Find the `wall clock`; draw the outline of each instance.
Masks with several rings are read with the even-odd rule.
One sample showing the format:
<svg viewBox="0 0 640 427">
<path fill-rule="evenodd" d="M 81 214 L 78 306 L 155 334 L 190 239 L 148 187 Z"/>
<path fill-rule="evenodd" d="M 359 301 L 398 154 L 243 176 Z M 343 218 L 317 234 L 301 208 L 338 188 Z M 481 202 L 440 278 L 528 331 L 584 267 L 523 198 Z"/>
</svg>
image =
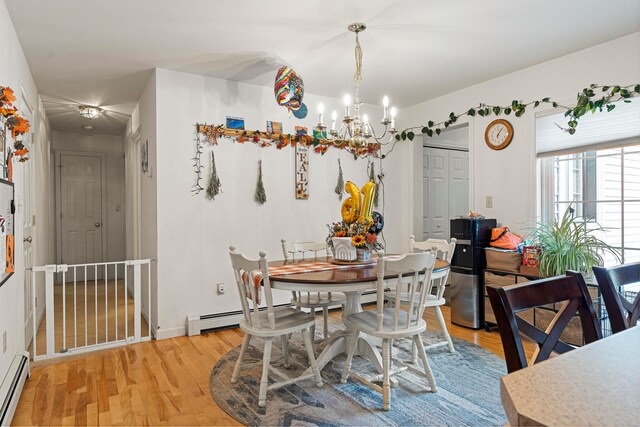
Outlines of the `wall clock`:
<svg viewBox="0 0 640 427">
<path fill-rule="evenodd" d="M 487 145 L 494 150 L 501 150 L 507 147 L 511 142 L 513 138 L 513 126 L 507 120 L 501 119 L 496 119 L 487 126 L 485 133 L 485 140 Z"/>
</svg>

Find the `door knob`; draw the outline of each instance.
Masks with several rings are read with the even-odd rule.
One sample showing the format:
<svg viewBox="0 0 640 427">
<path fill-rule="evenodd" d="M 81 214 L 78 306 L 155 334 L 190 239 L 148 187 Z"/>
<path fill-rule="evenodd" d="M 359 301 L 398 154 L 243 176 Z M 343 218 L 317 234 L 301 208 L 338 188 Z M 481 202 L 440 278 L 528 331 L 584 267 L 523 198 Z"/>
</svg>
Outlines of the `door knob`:
<svg viewBox="0 0 640 427">
<path fill-rule="evenodd" d="M 23 238 L 23 242 L 24 242 L 32 243 L 32 238 L 31 236 L 27 236 L 29 237 Z"/>
<path fill-rule="evenodd" d="M 95 227 L 100 227 L 101 225 L 101 223 L 100 222 L 96 222 L 95 225 Z"/>
</svg>

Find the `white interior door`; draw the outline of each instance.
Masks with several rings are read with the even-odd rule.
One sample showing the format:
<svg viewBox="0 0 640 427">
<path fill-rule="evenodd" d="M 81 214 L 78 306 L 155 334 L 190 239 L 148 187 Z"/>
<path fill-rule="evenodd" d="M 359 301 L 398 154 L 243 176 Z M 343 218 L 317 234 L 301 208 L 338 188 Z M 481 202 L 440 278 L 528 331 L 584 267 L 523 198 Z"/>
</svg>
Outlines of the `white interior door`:
<svg viewBox="0 0 640 427">
<path fill-rule="evenodd" d="M 427 205 L 430 221 L 429 238 L 449 239 L 449 205 L 448 182 L 448 167 L 449 161 L 448 154 L 448 150 L 442 149 L 431 148 L 430 162 L 429 197 L 427 201 Z"/>
<path fill-rule="evenodd" d="M 33 331 L 32 276 L 28 270 L 33 266 L 33 238 L 36 234 L 35 214 L 34 205 L 34 170 L 32 166 L 35 161 L 36 151 L 33 143 L 34 139 L 33 125 L 31 131 L 23 136 L 22 140 L 29 149 L 29 156 L 30 160 L 21 164 L 22 174 L 22 224 L 15 224 L 14 228 L 21 226 L 23 230 L 23 237 L 22 254 L 25 271 L 23 275 L 24 303 L 24 314 L 25 348 L 28 348 L 33 336 Z M 29 103 L 25 93 L 21 90 L 21 115 L 31 123 L 33 123 L 33 109 Z M 16 173 L 17 168 L 14 168 L 14 173 Z M 14 245 L 18 244 L 14 240 Z"/>
<path fill-rule="evenodd" d="M 424 240 L 428 239 L 431 228 L 431 223 L 429 213 L 429 195 L 430 173 L 430 166 L 431 152 L 429 148 L 423 148 L 423 198 L 422 221 L 423 238 Z"/>
<path fill-rule="evenodd" d="M 103 156 L 94 154 L 71 154 L 59 153 L 58 200 L 58 210 L 57 214 L 59 226 L 58 241 L 58 263 L 63 264 L 78 264 L 98 262 L 104 261 L 104 248 L 105 238 L 103 230 L 104 202 L 104 177 Z"/>
<path fill-rule="evenodd" d="M 469 212 L 469 156 L 468 152 L 449 150 L 449 205 L 449 218 L 454 218 L 458 216 L 466 216 Z M 449 233 L 447 233 L 447 238 L 449 237 Z"/>
</svg>

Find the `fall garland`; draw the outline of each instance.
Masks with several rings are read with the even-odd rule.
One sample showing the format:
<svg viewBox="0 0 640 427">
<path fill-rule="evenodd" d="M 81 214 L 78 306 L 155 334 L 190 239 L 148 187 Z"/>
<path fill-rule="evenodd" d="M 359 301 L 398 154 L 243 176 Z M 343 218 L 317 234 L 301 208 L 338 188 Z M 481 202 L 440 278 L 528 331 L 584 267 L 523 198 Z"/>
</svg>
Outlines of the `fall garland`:
<svg viewBox="0 0 640 427">
<path fill-rule="evenodd" d="M 18 139 L 21 135 L 28 133 L 30 128 L 29 121 L 21 117 L 17 111 L 17 107 L 13 106 L 13 103 L 16 99 L 12 88 L 0 86 L 0 109 L 2 116 L 6 119 L 5 128 L 11 131 L 11 135 L 14 140 L 14 144 L 15 154 L 18 158 L 20 162 L 24 162 L 28 160 L 27 154 L 29 150 L 24 145 L 22 141 Z"/>
<path fill-rule="evenodd" d="M 366 147 L 354 147 L 350 146 L 348 141 L 338 140 L 330 140 L 307 135 L 276 134 L 258 131 L 239 130 L 229 129 L 221 125 L 217 126 L 204 124 L 196 124 L 196 133 L 204 136 L 205 142 L 213 145 L 217 145 L 220 138 L 225 138 L 237 143 L 241 143 L 250 142 L 258 145 L 263 148 L 274 146 L 279 150 L 289 146 L 295 147 L 298 144 L 308 147 L 313 147 L 313 153 L 324 155 L 330 147 L 348 151 L 356 158 L 364 158 L 369 156 L 378 157 L 380 149 L 380 144 L 370 144 Z"/>
<path fill-rule="evenodd" d="M 526 103 L 514 99 L 510 106 L 501 106 L 481 104 L 477 107 L 470 108 L 466 111 L 457 114 L 452 111 L 446 120 L 438 122 L 428 121 L 426 125 L 416 126 L 407 128 L 395 136 L 396 142 L 402 140 L 413 140 L 417 131 L 429 137 L 440 134 L 443 130 L 456 123 L 459 118 L 466 115 L 472 117 L 476 115 L 483 117 L 493 115 L 498 116 L 502 114 L 507 115 L 513 114 L 517 117 L 523 116 L 528 107 L 536 108 L 542 104 L 550 104 L 555 108 L 561 108 L 565 110 L 564 116 L 568 119 L 566 128 L 559 126 L 561 130 L 572 135 L 575 133 L 580 118 L 589 112 L 604 111 L 611 112 L 616 106 L 615 102 L 622 101 L 626 103 L 632 102 L 630 98 L 640 95 L 640 84 L 624 86 L 618 85 L 605 85 L 591 84 L 588 88 L 584 88 L 577 96 L 576 104 L 572 106 L 564 106 L 548 97 Z M 385 158 L 393 149 L 393 145 L 391 150 L 381 157 Z M 601 90 L 598 96 L 597 89 Z"/>
</svg>

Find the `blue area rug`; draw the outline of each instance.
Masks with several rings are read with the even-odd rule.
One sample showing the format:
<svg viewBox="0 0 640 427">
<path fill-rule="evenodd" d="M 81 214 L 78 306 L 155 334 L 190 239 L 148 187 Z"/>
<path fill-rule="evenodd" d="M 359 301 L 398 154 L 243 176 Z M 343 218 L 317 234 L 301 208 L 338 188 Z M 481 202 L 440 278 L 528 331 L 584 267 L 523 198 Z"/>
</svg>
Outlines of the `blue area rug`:
<svg viewBox="0 0 640 427">
<path fill-rule="evenodd" d="M 241 423 L 252 426 L 272 425 L 323 426 L 356 425 L 360 426 L 469 425 L 474 426 L 497 425 L 502 426 L 508 422 L 501 404 L 499 388 L 500 377 L 506 374 L 505 362 L 494 354 L 472 343 L 454 338 L 455 353 L 449 353 L 445 345 L 426 350 L 437 382 L 437 393 L 431 393 L 426 378 L 421 375 L 422 366 L 419 360 L 417 366 L 408 364 L 409 369 L 397 376 L 400 385 L 392 390 L 390 411 L 382 411 L 382 395 L 351 377 L 346 385 L 339 382 L 345 355 L 338 356 L 321 371 L 325 387 L 317 388 L 311 379 L 268 392 L 266 409 L 257 407 L 258 391 L 261 373 L 263 340 L 253 337 L 245 359 L 245 366 L 236 385 L 229 382 L 239 351 L 239 347 L 226 354 L 211 371 L 210 388 L 214 400 L 224 411 Z M 291 368 L 284 368 L 280 343 L 275 340 L 272 353 L 272 367 L 291 377 L 298 375 L 308 367 L 308 360 L 302 344 L 301 333 L 292 337 L 290 348 Z M 411 344 L 409 340 L 395 340 L 394 345 L 394 358 L 406 362 L 410 360 Z M 356 356 L 353 361 L 352 370 L 361 374 L 375 373 L 369 361 Z M 442 341 L 443 337 L 428 331 L 423 336 L 426 345 Z M 318 343 L 315 354 L 320 354 L 322 345 Z M 330 330 L 334 330 L 341 325 L 332 324 Z M 274 381 L 274 374 L 270 373 L 270 382 Z"/>
</svg>

